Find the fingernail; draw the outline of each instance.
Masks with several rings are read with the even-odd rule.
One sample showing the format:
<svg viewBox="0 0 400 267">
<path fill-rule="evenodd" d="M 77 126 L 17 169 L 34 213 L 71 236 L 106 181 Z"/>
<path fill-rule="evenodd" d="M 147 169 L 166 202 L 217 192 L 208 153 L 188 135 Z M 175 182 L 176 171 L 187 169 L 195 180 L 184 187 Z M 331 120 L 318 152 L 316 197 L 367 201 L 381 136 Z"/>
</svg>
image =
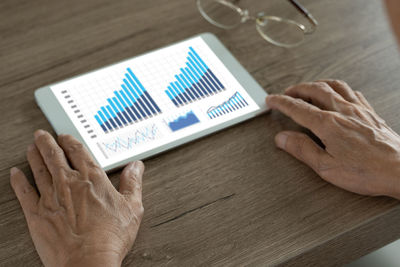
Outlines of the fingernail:
<svg viewBox="0 0 400 267">
<path fill-rule="evenodd" d="M 288 134 L 284 133 L 278 133 L 275 137 L 275 142 L 278 147 L 282 149 L 284 149 L 285 148 L 288 136 Z"/>
<path fill-rule="evenodd" d="M 14 167 L 13 166 L 10 170 L 10 174 L 13 175 L 14 175 L 18 172 L 18 168 Z"/>
<path fill-rule="evenodd" d="M 45 131 L 40 129 L 36 131 L 35 131 L 34 135 L 35 139 L 36 139 L 45 134 Z"/>
<path fill-rule="evenodd" d="M 141 161 L 136 161 L 133 163 L 133 167 L 135 171 L 135 174 L 139 175 L 143 172 L 144 166 L 143 162 Z"/>
<path fill-rule="evenodd" d="M 34 144 L 30 144 L 28 147 L 28 151 L 32 151 L 35 147 L 35 145 Z"/>
</svg>

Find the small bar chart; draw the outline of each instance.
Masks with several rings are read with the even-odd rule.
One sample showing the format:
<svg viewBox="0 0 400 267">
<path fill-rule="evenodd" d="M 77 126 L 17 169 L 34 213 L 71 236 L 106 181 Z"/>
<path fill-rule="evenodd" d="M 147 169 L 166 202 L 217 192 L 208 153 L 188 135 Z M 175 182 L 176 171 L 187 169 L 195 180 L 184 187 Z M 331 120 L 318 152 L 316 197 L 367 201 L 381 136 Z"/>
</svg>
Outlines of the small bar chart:
<svg viewBox="0 0 400 267">
<path fill-rule="evenodd" d="M 125 74 L 125 78 L 123 78 L 120 90 L 114 90 L 114 96 L 106 99 L 108 104 L 101 107 L 94 116 L 96 120 L 104 132 L 107 133 L 127 126 L 133 123 L 147 119 L 159 114 L 163 112 L 162 111 L 130 68 L 127 68 L 127 72 Z"/>
<path fill-rule="evenodd" d="M 195 50 L 190 46 L 185 67 L 180 68 L 180 73 L 175 76 L 175 80 L 169 84 L 165 92 L 176 107 L 180 107 L 193 102 L 213 95 L 225 90 L 223 85 Z"/>
<path fill-rule="evenodd" d="M 200 122 L 200 121 L 193 111 L 191 109 L 190 111 L 171 120 L 165 121 L 170 129 L 174 132 L 190 126 L 196 124 Z"/>
<path fill-rule="evenodd" d="M 244 98 L 243 98 L 239 92 L 235 92 L 235 94 L 231 96 L 228 100 L 217 106 L 210 107 L 207 111 L 207 115 L 208 115 L 210 119 L 213 119 L 235 111 L 239 109 L 241 109 L 247 106 L 248 106 L 248 104 Z"/>
</svg>

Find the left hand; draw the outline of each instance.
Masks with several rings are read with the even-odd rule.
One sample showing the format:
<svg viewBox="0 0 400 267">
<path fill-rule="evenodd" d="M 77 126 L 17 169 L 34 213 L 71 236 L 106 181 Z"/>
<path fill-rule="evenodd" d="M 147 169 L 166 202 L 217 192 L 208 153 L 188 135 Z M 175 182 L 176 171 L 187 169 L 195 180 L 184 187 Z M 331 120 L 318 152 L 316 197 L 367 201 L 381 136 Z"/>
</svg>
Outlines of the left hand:
<svg viewBox="0 0 400 267">
<path fill-rule="evenodd" d="M 59 135 L 58 144 L 49 133 L 41 130 L 35 132 L 35 142 L 28 147 L 27 157 L 32 170 L 39 193 L 32 187 L 23 173 L 15 167 L 11 169 L 11 184 L 23 209 L 34 245 L 42 261 L 45 266 L 120 266 L 123 259 L 133 244 L 137 234 L 143 213 L 142 198 L 142 175 L 145 167 L 141 161 L 129 164 L 122 173 L 118 192 L 111 183 L 106 174 L 94 160 L 84 146 L 71 136 L 67 135 Z"/>
</svg>

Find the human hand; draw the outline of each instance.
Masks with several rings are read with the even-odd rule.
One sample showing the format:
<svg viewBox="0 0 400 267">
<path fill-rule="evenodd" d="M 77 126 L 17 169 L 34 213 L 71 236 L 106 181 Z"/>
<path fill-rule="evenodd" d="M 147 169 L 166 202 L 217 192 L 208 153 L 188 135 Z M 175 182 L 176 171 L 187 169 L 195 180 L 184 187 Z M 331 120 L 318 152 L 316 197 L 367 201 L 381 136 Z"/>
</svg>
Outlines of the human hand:
<svg viewBox="0 0 400 267">
<path fill-rule="evenodd" d="M 320 176 L 325 180 L 344 189 L 360 194 L 373 196 L 384 195 L 400 199 L 400 136 L 391 129 L 377 114 L 361 93 L 353 91 L 345 82 L 334 80 L 326 80 L 316 82 L 299 84 L 291 87 L 286 90 L 284 95 L 271 95 L 267 97 L 266 102 L 269 107 L 280 111 L 291 118 L 300 125 L 309 129 L 324 143 L 325 149 L 316 144 L 310 137 L 302 133 L 290 131 L 285 131 L 277 134 L 275 138 L 276 145 L 309 166 Z"/>
<path fill-rule="evenodd" d="M 40 196 L 30 184 L 24 174 L 16 168 L 11 169 L 10 181 L 24 212 L 33 242 L 42 261 L 45 266 L 120 266 L 123 259 L 133 244 L 137 234 L 143 213 L 142 198 L 142 175 L 145 167 L 140 161 L 129 164 L 122 172 L 120 180 L 119 193 L 114 187 L 103 170 L 95 162 L 84 146 L 71 136 L 67 135 L 59 135 L 57 143 L 50 134 L 39 129 L 35 134 L 35 142 L 28 147 L 27 156 Z"/>
</svg>

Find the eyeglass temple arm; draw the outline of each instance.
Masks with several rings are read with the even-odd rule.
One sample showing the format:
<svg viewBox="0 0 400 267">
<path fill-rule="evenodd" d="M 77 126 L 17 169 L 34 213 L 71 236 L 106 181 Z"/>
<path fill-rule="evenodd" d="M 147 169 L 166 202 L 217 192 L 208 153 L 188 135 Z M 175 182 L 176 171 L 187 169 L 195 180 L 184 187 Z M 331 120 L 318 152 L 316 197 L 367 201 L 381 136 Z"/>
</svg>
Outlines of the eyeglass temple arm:
<svg viewBox="0 0 400 267">
<path fill-rule="evenodd" d="M 292 5 L 306 17 L 311 24 L 312 26 L 305 32 L 307 33 L 311 33 L 315 31 L 318 25 L 318 21 L 314 18 L 310 12 L 296 0 L 288 0 Z"/>
</svg>

